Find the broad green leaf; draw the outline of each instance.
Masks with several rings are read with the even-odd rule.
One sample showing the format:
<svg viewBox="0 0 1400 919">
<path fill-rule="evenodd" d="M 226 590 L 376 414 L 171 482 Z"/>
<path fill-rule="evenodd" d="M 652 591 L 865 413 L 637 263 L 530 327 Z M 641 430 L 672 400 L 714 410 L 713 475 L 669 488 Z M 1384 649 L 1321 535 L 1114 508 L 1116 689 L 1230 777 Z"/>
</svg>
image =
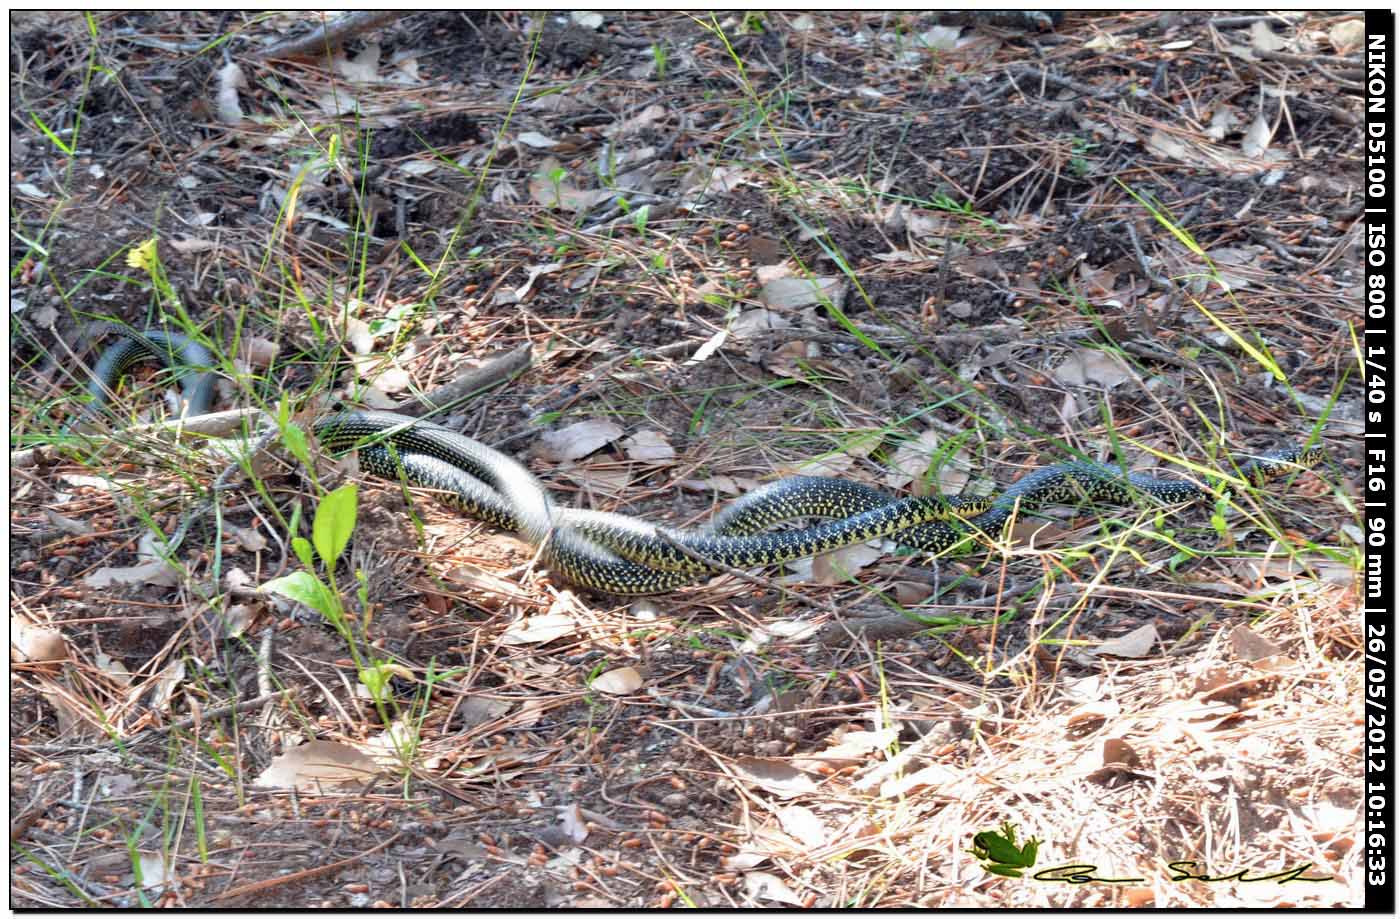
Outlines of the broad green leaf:
<svg viewBox="0 0 1400 919">
<path fill-rule="evenodd" d="M 330 618 L 336 618 L 337 608 L 333 596 L 327 587 L 311 573 L 304 571 L 298 571 L 264 584 L 262 590 L 278 594 L 292 599 L 320 612 Z"/>
<path fill-rule="evenodd" d="M 321 501 L 317 509 L 313 525 L 313 542 L 320 557 L 329 565 L 333 565 L 343 551 L 354 529 L 357 510 L 357 484 L 348 483 L 327 494 Z"/>
</svg>

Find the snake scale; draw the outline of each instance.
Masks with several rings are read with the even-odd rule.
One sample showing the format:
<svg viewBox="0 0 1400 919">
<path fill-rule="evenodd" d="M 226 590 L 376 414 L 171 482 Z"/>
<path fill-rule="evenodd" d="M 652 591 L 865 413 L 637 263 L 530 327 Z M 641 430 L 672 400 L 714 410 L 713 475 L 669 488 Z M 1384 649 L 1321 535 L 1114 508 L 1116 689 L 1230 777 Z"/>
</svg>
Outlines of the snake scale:
<svg viewBox="0 0 1400 919">
<path fill-rule="evenodd" d="M 802 476 L 785 478 L 751 491 L 719 513 L 708 530 L 684 530 L 655 525 L 626 515 L 558 507 L 538 479 L 516 460 L 436 423 L 386 412 L 347 411 L 317 419 L 310 428 L 323 447 L 337 454 L 358 448 L 362 470 L 436 490 L 440 497 L 478 519 L 511 531 L 539 550 L 546 566 L 582 586 L 617 595 L 657 594 L 699 580 L 722 566 L 744 568 L 775 564 L 886 536 L 904 545 L 934 553 L 945 551 L 977 531 L 996 533 L 1021 505 L 1099 500 L 1126 505 L 1139 493 L 1167 503 L 1212 498 L 1217 494 L 1190 481 L 1162 479 L 1092 462 L 1068 462 L 1035 470 L 990 499 L 967 501 L 932 496 L 896 498 L 874 488 L 842 479 Z M 92 409 L 105 405 L 122 373 L 139 360 L 156 358 L 181 375 L 186 414 L 206 413 L 213 403 L 213 357 L 205 347 L 178 333 L 129 331 L 96 362 L 89 387 Z M 1256 456 L 1237 469 L 1254 486 L 1323 461 L 1322 449 L 1292 447 Z M 823 522 L 797 529 L 772 531 L 776 523 L 799 518 L 823 518 Z"/>
</svg>

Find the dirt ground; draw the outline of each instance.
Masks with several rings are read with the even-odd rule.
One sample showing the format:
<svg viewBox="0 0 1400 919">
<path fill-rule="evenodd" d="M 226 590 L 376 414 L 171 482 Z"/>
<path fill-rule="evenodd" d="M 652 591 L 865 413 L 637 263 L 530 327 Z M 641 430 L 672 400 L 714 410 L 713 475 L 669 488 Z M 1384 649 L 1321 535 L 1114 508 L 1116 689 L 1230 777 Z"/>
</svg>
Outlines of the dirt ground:
<svg viewBox="0 0 1400 919">
<path fill-rule="evenodd" d="M 326 38 L 314 13 L 11 14 L 11 904 L 17 907 L 806 907 L 1343 906 L 1361 899 L 1361 642 L 1358 616 L 1361 42 L 1355 17 L 1189 12 L 943 21 L 924 13 L 522 14 L 454 11 L 391 15 Z M 533 547 L 417 492 L 270 445 L 248 473 L 210 441 L 146 427 L 176 390 L 157 367 L 136 367 L 116 395 L 122 415 L 85 428 L 81 392 L 112 323 L 198 334 L 220 370 L 216 410 L 304 422 L 335 402 L 424 411 L 421 394 L 482 368 L 492 378 L 433 418 L 521 458 L 562 503 L 698 527 L 732 497 L 789 473 L 840 476 L 896 494 L 995 493 L 1035 468 L 1081 458 L 1210 485 L 1252 456 L 1312 440 L 1328 452 L 1323 463 L 1210 502 L 1025 508 L 1008 527 L 934 560 L 878 543 L 630 601 L 573 588 L 537 565 Z M 259 587 L 304 568 L 289 536 L 311 537 L 318 494 L 358 481 L 354 534 L 333 575 L 347 614 L 341 625 Z M 1087 884 L 1032 873 L 1066 863 L 1093 866 Z M 1003 825 L 1019 834 L 1005 852 L 987 849 Z"/>
</svg>

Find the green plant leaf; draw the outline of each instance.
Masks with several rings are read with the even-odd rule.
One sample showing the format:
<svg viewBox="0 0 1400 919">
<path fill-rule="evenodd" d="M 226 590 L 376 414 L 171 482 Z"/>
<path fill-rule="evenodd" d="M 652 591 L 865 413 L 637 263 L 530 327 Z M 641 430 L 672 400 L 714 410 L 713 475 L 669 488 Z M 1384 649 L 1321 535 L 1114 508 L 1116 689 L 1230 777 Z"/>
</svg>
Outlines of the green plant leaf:
<svg viewBox="0 0 1400 919">
<path fill-rule="evenodd" d="M 320 557 L 330 566 L 340 557 L 354 529 L 357 510 L 357 484 L 348 483 L 327 494 L 321 501 L 317 509 L 313 525 L 313 542 Z"/>
<path fill-rule="evenodd" d="M 1270 355 L 1246 341 L 1243 337 L 1196 299 L 1191 297 L 1191 302 L 1218 328 L 1223 332 L 1238 346 L 1258 362 L 1280 382 L 1284 382 L 1287 378 L 1283 371 Z"/>
<path fill-rule="evenodd" d="M 306 571 L 297 571 L 264 584 L 260 589 L 292 599 L 320 612 L 329 619 L 336 619 L 337 609 L 334 598 L 329 589 L 318 578 Z"/>
<path fill-rule="evenodd" d="M 312 568 L 314 561 L 310 542 L 304 537 L 297 536 L 292 539 L 292 547 L 294 552 L 305 567 Z"/>
<path fill-rule="evenodd" d="M 360 670 L 358 674 L 359 680 L 367 689 L 374 701 L 383 701 L 385 694 L 385 689 L 394 674 L 383 662 L 377 662 L 371 666 Z"/>
</svg>

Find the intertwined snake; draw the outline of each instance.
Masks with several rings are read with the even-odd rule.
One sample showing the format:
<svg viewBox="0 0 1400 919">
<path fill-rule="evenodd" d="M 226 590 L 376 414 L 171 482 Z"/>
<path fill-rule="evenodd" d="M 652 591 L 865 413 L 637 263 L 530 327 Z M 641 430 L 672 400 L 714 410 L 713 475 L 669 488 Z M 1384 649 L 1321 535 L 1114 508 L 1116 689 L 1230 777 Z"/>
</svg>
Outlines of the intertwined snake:
<svg viewBox="0 0 1400 919">
<path fill-rule="evenodd" d="M 780 563 L 887 536 L 909 546 L 938 554 L 963 541 L 974 531 L 996 533 L 1020 505 L 1091 500 L 1127 504 L 1139 493 L 1167 503 L 1215 497 L 1216 493 L 1187 480 L 1167 480 L 1092 462 L 1069 462 L 1038 469 L 986 501 L 964 502 L 936 497 L 895 498 L 873 488 L 837 478 L 788 477 L 747 493 L 719 514 L 708 531 L 661 527 L 626 515 L 558 507 L 535 476 L 514 459 L 438 424 L 388 412 L 348 411 L 317 419 L 311 429 L 322 446 L 336 454 L 358 447 L 361 467 L 375 475 L 437 490 L 443 498 L 474 517 L 512 531 L 539 549 L 545 565 L 580 585 L 619 595 L 657 594 L 696 581 L 722 567 L 747 568 Z M 128 333 L 98 360 L 90 388 L 94 405 L 102 406 L 121 374 L 136 361 L 152 356 L 183 373 L 186 410 L 190 415 L 210 410 L 213 394 L 212 357 L 206 349 L 179 333 Z M 1259 456 L 1237 467 L 1241 476 L 1255 485 L 1323 461 L 1322 449 L 1293 447 Z M 825 522 L 799 529 L 771 531 L 773 524 L 797 518 L 827 518 Z"/>
</svg>

